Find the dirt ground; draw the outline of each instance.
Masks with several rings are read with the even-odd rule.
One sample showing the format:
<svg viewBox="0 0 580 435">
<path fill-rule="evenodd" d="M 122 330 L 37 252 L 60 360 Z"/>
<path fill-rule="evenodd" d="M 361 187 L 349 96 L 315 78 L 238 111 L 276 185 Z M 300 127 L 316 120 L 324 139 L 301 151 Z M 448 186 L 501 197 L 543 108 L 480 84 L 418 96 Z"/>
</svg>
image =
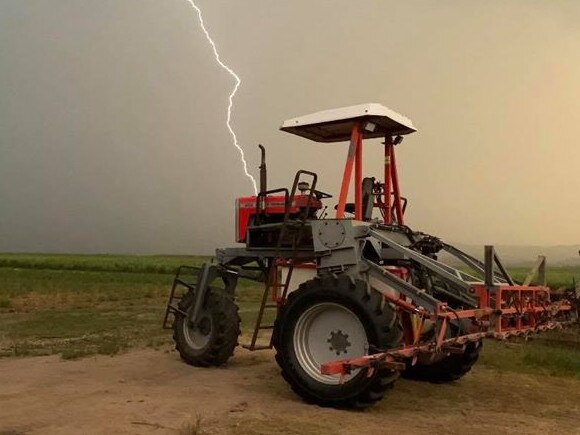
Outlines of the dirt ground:
<svg viewBox="0 0 580 435">
<path fill-rule="evenodd" d="M 459 383 L 451 385 L 434 385 L 401 380 L 380 404 L 367 411 L 342 411 L 307 405 L 291 392 L 279 375 L 271 352 L 255 353 L 239 350 L 226 367 L 217 369 L 192 368 L 181 362 L 176 354 L 167 350 L 140 350 L 113 357 L 100 356 L 65 362 L 56 356 L 0 360 L 0 435 L 35 434 L 263 434 L 294 434 L 441 433 L 569 433 L 580 434 L 580 380 L 504 373 L 477 367 Z"/>
</svg>

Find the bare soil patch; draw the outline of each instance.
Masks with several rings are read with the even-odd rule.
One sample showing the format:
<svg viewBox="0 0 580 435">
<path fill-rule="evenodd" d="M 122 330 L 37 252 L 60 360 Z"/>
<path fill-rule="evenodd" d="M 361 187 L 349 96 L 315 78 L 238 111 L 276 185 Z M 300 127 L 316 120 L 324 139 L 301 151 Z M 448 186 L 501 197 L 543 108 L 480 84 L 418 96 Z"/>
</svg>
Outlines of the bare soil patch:
<svg viewBox="0 0 580 435">
<path fill-rule="evenodd" d="M 280 376 L 271 352 L 253 353 L 238 349 L 234 358 L 224 368 L 212 369 L 194 368 L 182 363 L 172 350 L 137 350 L 113 357 L 99 356 L 66 362 L 57 356 L 0 359 L 0 434 L 69 434 L 76 433 L 103 434 L 279 434 L 454 433 L 529 433 L 580 434 L 580 381 L 576 379 L 502 372 L 478 366 L 460 382 L 450 385 L 435 385 L 401 380 L 379 405 L 367 411 L 350 411 L 326 409 L 306 404 L 290 390 Z"/>
</svg>

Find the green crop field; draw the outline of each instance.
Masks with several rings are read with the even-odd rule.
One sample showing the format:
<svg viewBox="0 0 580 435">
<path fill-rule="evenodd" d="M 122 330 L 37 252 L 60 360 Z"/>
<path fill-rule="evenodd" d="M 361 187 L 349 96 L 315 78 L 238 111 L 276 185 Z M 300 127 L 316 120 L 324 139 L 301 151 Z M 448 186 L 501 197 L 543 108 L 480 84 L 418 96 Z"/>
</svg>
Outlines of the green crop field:
<svg viewBox="0 0 580 435">
<path fill-rule="evenodd" d="M 64 358 L 76 358 L 93 354 L 114 354 L 132 347 L 168 347 L 172 341 L 170 331 L 160 329 L 166 300 L 175 270 L 180 264 L 199 265 L 206 258 L 190 256 L 140 256 L 0 254 L 0 357 L 59 354 Z M 497 369 L 580 377 L 580 333 L 576 327 L 562 332 L 552 331 L 532 341 L 518 341 L 506 343 L 487 341 L 481 359 L 483 364 Z M 242 318 L 242 329 L 246 336 L 256 315 L 256 305 L 261 293 L 261 285 L 251 281 L 241 280 L 237 293 L 237 300 Z M 570 284 L 574 276 L 580 277 L 580 269 L 568 268 L 551 268 L 547 275 L 550 286 L 557 287 Z M 525 276 L 526 269 L 514 269 L 510 271 L 516 279 Z"/>
</svg>

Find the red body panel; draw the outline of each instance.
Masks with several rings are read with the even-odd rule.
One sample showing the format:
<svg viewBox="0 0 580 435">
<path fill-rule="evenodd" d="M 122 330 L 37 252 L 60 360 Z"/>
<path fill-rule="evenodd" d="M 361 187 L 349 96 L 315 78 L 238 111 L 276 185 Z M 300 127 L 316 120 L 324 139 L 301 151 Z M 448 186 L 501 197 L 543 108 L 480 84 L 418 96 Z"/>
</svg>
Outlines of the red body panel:
<svg viewBox="0 0 580 435">
<path fill-rule="evenodd" d="M 246 233 L 251 219 L 256 213 L 256 206 L 257 196 L 249 196 L 247 197 L 241 197 L 236 200 L 236 242 L 240 243 L 244 243 L 246 239 Z M 285 196 L 281 195 L 266 196 L 264 214 L 270 216 L 279 216 L 283 218 L 285 211 Z M 297 213 L 308 205 L 308 195 L 296 195 L 293 200 L 289 211 L 291 216 Z M 322 208 L 322 202 L 316 198 L 312 198 L 310 206 L 310 210 L 318 210 Z"/>
</svg>

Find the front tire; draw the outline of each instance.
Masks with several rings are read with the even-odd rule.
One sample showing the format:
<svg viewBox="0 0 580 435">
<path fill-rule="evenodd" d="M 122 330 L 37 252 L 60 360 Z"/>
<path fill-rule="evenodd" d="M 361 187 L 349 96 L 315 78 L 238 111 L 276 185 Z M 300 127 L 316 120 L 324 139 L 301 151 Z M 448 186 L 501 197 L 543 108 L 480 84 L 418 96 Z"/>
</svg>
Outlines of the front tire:
<svg viewBox="0 0 580 435">
<path fill-rule="evenodd" d="M 238 314 L 238 308 L 230 296 L 222 290 L 210 287 L 207 292 L 204 305 L 200 311 L 197 325 L 191 325 L 187 316 L 176 311 L 173 327 L 174 332 L 173 336 L 177 350 L 184 361 L 191 365 L 203 367 L 223 365 L 233 354 L 234 350 L 238 343 L 238 337 L 240 333 L 240 318 Z M 181 300 L 178 306 L 182 312 L 189 313 L 195 303 L 195 292 L 189 291 Z"/>
<path fill-rule="evenodd" d="M 368 289 L 363 281 L 352 282 L 347 276 L 337 278 L 330 277 L 316 278 L 302 284 L 298 290 L 290 294 L 276 321 L 274 340 L 276 351 L 276 360 L 280 367 L 284 378 L 295 392 L 308 402 L 331 407 L 367 407 L 382 399 L 386 391 L 392 387 L 398 374 L 386 368 L 377 369 L 369 378 L 367 369 L 359 369 L 346 376 L 342 385 L 338 376 L 321 375 L 320 364 L 335 360 L 358 357 L 399 346 L 402 334 L 397 314 L 378 292 Z"/>
</svg>

